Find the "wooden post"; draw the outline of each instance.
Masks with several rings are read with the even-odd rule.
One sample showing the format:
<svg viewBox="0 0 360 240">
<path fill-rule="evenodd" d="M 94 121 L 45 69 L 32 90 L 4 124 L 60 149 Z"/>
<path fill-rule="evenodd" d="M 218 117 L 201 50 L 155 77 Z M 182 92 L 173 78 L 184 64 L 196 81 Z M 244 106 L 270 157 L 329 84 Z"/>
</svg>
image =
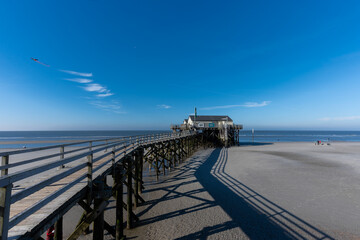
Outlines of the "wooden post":
<svg viewBox="0 0 360 240">
<path fill-rule="evenodd" d="M 123 225 L 123 184 L 122 180 L 123 176 L 123 166 L 119 164 L 116 168 L 114 183 L 116 188 L 116 227 L 115 225 L 116 231 L 116 240 L 119 240 L 124 238 Z"/>
<path fill-rule="evenodd" d="M 164 145 L 162 142 L 160 146 L 161 148 L 161 155 L 163 167 L 163 175 L 166 175 L 166 163 L 165 163 L 166 161 L 165 156 L 165 152 Z"/>
<path fill-rule="evenodd" d="M 183 159 L 184 154 L 183 150 L 184 146 L 184 140 L 185 139 L 181 138 L 179 140 L 179 147 L 180 159 L 179 163 L 181 163 Z"/>
<path fill-rule="evenodd" d="M 172 163 L 172 168 L 175 168 L 176 160 L 176 140 L 172 139 L 174 140 L 171 140 L 171 147 Z"/>
<path fill-rule="evenodd" d="M 87 156 L 88 162 L 87 166 L 88 166 L 87 180 L 88 184 L 89 191 L 88 194 L 88 198 L 89 200 L 89 196 L 91 200 L 92 190 L 92 177 L 93 161 L 93 154 L 91 154 Z M 90 201 L 89 203 L 88 201 L 88 205 L 91 205 Z"/>
<path fill-rule="evenodd" d="M 187 156 L 185 157 L 189 157 L 190 155 L 190 137 L 188 137 L 186 138 L 187 144 L 186 142 L 187 148 Z"/>
<path fill-rule="evenodd" d="M 64 146 L 61 146 L 60 149 L 60 154 L 61 152 L 60 159 L 60 160 L 64 159 L 64 154 L 65 150 L 64 152 Z M 62 165 L 58 167 L 59 170 L 65 167 L 65 165 Z"/>
<path fill-rule="evenodd" d="M 139 201 L 139 196 L 138 198 L 139 194 L 139 151 L 136 151 L 135 158 L 135 163 L 134 161 L 135 167 L 135 187 L 134 185 L 135 191 L 135 199 L 134 205 L 135 209 L 138 205 Z"/>
<path fill-rule="evenodd" d="M 190 154 L 188 155 L 192 155 L 193 151 L 193 137 L 191 136 L 190 135 L 189 140 L 190 152 L 189 150 Z"/>
<path fill-rule="evenodd" d="M 192 151 L 192 138 L 190 135 L 188 138 L 188 156 L 190 156 Z"/>
<path fill-rule="evenodd" d="M 116 169 L 115 181 L 116 191 L 116 227 L 115 225 L 116 231 L 116 240 L 124 239 L 122 238 L 124 237 L 123 230 L 123 184 L 122 180 L 123 176 L 123 166 L 119 164 Z"/>
<path fill-rule="evenodd" d="M 9 218 L 11 199 L 11 194 L 12 184 L 7 185 L 7 186 L 0 188 L 0 238 L 1 240 L 6 239 L 7 239 Z M 2 166 L 5 166 L 9 164 L 9 155 L 4 155 L 6 156 L 2 156 Z M 1 170 L 1 176 L 5 176 L 8 175 L 8 169 L 6 168 Z"/>
<path fill-rule="evenodd" d="M 184 161 L 187 157 L 188 153 L 188 143 L 187 145 L 188 141 L 188 139 L 186 136 L 184 139 L 184 151 L 185 149 L 184 159 L 183 159 Z"/>
<path fill-rule="evenodd" d="M 184 153 L 183 156 L 182 161 L 186 158 L 187 150 L 187 137 L 184 137 L 183 140 L 183 144 L 182 142 L 183 146 Z"/>
<path fill-rule="evenodd" d="M 9 155 L 5 155 L 7 156 L 2 156 L 2 161 L 1 166 L 5 166 L 9 164 Z M 1 176 L 9 175 L 8 174 L 8 169 L 6 168 L 7 169 L 2 169 L 1 172 Z"/>
<path fill-rule="evenodd" d="M 190 154 L 191 156 L 194 151 L 194 138 L 192 135 L 190 138 L 190 148 L 191 152 L 190 150 Z"/>
<path fill-rule="evenodd" d="M 180 152 L 179 150 L 180 154 L 180 162 L 178 163 L 181 163 L 183 159 L 184 155 L 184 138 L 181 138 L 180 141 L 180 150 L 179 148 Z"/>
<path fill-rule="evenodd" d="M 170 173 L 172 166 L 173 168 L 173 156 L 172 145 L 172 141 L 169 136 L 169 140 L 167 142 L 167 150 L 168 166 L 168 170 Z"/>
<path fill-rule="evenodd" d="M 55 232 L 54 236 L 55 240 L 62 240 L 63 238 L 63 217 L 60 217 L 55 223 Z"/>
<path fill-rule="evenodd" d="M 87 156 L 88 164 L 87 183 L 88 181 L 88 190 L 86 198 L 86 202 L 90 207 L 92 200 L 92 184 L 93 186 L 92 179 L 93 161 L 93 155 L 91 152 L 91 154 Z M 84 232 L 86 234 L 90 233 L 89 227 L 87 227 Z"/>
<path fill-rule="evenodd" d="M 185 137 L 184 140 L 184 145 L 185 143 L 184 147 L 185 151 L 185 155 L 183 160 L 185 160 L 187 157 L 189 152 L 188 137 Z"/>
<path fill-rule="evenodd" d="M 192 153 L 192 138 L 190 135 L 188 138 L 188 144 L 189 148 L 188 155 L 189 157 Z"/>
<path fill-rule="evenodd" d="M 123 157 L 127 156 L 126 155 L 126 149 L 127 145 L 125 137 L 123 137 L 123 145 L 124 149 L 123 153 L 124 151 L 123 155 L 124 153 Z"/>
<path fill-rule="evenodd" d="M 104 238 L 104 210 L 102 210 L 100 214 L 95 218 L 93 226 L 94 226 L 93 231 L 93 240 L 103 240 Z M 94 202 L 94 209 L 97 209 L 102 203 L 105 200 L 103 196 L 102 197 L 104 190 L 104 181 L 103 179 L 99 181 L 97 181 L 95 182 L 96 192 Z"/>
<path fill-rule="evenodd" d="M 176 167 L 177 155 L 177 141 L 175 138 L 173 141 L 173 155 L 174 153 L 173 161 L 174 165 L 173 163 L 173 167 Z"/>
<path fill-rule="evenodd" d="M 153 163 L 149 161 L 149 157 L 148 156 L 148 160 L 149 172 L 150 175 L 151 171 L 152 165 Z M 152 146 L 150 144 L 150 152 L 152 150 Z"/>
<path fill-rule="evenodd" d="M 155 158 L 155 164 L 156 178 L 157 182 L 159 179 L 159 170 L 158 161 L 158 157 L 156 153 Z"/>
<path fill-rule="evenodd" d="M 138 176 L 140 180 L 139 189 L 138 188 L 139 193 L 142 193 L 143 186 L 142 182 L 143 184 L 143 162 L 144 154 L 144 150 L 142 147 L 139 152 L 140 156 L 139 154 L 139 165 L 140 167 L 139 176 Z"/>
<path fill-rule="evenodd" d="M 2 209 L 2 211 L 0 211 L 0 239 L 3 240 L 3 239 L 6 240 L 7 239 L 8 231 L 9 218 L 11 199 L 11 194 L 12 184 L 7 185 L 7 186 L 0 188 L 0 209 Z"/>
<path fill-rule="evenodd" d="M 128 165 L 127 174 L 127 185 L 128 183 L 127 190 L 127 229 L 131 229 L 132 227 L 132 203 L 133 205 L 132 200 L 132 159 L 133 158 L 129 157 L 127 159 L 127 167 Z"/>
<path fill-rule="evenodd" d="M 116 168 L 115 163 L 115 145 L 112 149 L 112 153 L 111 156 L 113 171 L 112 175 L 114 178 L 115 174 L 115 169 L 116 171 L 115 166 Z"/>
</svg>

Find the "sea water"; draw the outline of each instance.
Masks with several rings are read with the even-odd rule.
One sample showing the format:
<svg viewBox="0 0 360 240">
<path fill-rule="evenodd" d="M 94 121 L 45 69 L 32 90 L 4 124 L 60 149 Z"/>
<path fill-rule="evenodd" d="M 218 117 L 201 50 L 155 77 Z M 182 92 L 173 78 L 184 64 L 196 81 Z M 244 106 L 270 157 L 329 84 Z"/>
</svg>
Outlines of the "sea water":
<svg viewBox="0 0 360 240">
<path fill-rule="evenodd" d="M 155 134 L 170 133 L 170 131 L 129 131 L 121 131 L 115 130 L 117 131 L 0 131 L 0 148 L 13 148 L 34 147 L 39 147 L 53 145 L 58 145 L 62 142 L 71 141 L 85 141 L 101 139 L 107 139 L 128 136 L 151 135 Z M 39 143 L 39 141 L 52 141 L 57 143 Z M 1 144 L 1 142 L 7 142 L 7 144 Z M 19 142 L 27 142 L 25 143 L 17 143 Z"/>
<path fill-rule="evenodd" d="M 113 138 L 127 136 L 148 135 L 166 133 L 170 133 L 170 131 L 121 131 L 115 130 L 117 131 L 0 131 L 0 142 L 8 142 L 8 144 L 0 144 L 0 148 L 21 148 L 25 146 L 28 147 L 37 147 L 61 144 L 59 143 L 35 143 L 39 141 L 76 141 Z M 360 141 L 360 131 L 277 131 L 255 130 L 254 133 L 254 142 L 311 142 L 319 140 L 322 141 Z M 253 138 L 252 131 L 246 130 L 240 130 L 240 142 L 252 142 Z M 16 143 L 20 141 L 28 143 Z"/>
<path fill-rule="evenodd" d="M 254 142 L 310 142 L 321 141 L 325 142 L 338 141 L 360 141 L 360 131 L 299 131 L 301 130 L 295 131 L 278 131 L 254 130 Z M 253 135 L 251 130 L 240 131 L 240 142 L 253 142 Z"/>
</svg>

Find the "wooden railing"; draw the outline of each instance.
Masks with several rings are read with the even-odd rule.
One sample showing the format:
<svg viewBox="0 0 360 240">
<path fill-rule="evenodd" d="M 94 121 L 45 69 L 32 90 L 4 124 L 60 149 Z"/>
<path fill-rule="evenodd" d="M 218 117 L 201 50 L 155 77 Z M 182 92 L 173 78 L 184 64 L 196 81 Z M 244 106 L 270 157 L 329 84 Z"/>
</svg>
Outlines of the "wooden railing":
<svg viewBox="0 0 360 240">
<path fill-rule="evenodd" d="M 0 239 L 7 239 L 8 231 L 15 226 L 52 201 L 74 186 L 81 182 L 86 181 L 88 186 L 92 186 L 92 180 L 101 174 L 100 169 L 107 165 L 115 166 L 116 163 L 122 160 L 124 156 L 135 150 L 139 147 L 158 142 L 190 136 L 197 133 L 191 132 L 182 132 L 180 133 L 169 133 L 137 136 L 133 136 L 85 141 L 81 141 L 51 146 L 32 148 L 3 152 L 0 153 L 0 157 L 2 158 L 0 184 Z M 52 192 L 45 197 L 10 217 L 10 206 L 20 201 L 46 187 L 79 171 L 82 173 L 70 182 Z M 35 176 L 47 173 L 48 177 L 44 180 L 34 181 Z M 26 156 L 19 162 L 12 162 L 12 158 L 16 155 Z M 28 159 L 27 156 L 31 153 L 35 153 L 35 157 Z M 19 183 L 26 186 L 22 188 L 14 186 Z M 29 185 L 30 179 L 35 182 Z"/>
</svg>

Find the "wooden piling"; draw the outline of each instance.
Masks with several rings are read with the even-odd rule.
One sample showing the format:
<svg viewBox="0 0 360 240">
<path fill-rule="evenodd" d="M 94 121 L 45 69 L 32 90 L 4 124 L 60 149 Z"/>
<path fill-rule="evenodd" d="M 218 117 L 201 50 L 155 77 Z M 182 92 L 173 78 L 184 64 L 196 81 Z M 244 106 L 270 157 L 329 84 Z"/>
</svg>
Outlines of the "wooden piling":
<svg viewBox="0 0 360 240">
<path fill-rule="evenodd" d="M 159 155 L 155 154 L 155 164 L 156 178 L 157 182 L 159 179 L 159 168 L 158 163 L 159 159 L 158 161 L 158 156 Z"/>
<path fill-rule="evenodd" d="M 54 227 L 55 229 L 54 239 L 57 240 L 62 240 L 63 238 L 63 217 L 60 217 L 56 222 Z"/>
<path fill-rule="evenodd" d="M 60 154 L 60 160 L 63 160 L 65 156 L 64 154 L 65 152 L 64 146 L 61 146 L 60 148 L 60 152 L 61 156 Z M 65 167 L 65 165 L 62 165 L 58 167 L 59 170 Z"/>
<path fill-rule="evenodd" d="M 10 208 L 12 184 L 7 185 L 7 186 L 0 188 L 0 235 L 0 239 L 7 239 L 9 225 L 8 227 L 9 221 Z M 5 166 L 9 164 L 9 155 L 4 155 L 6 156 L 2 156 L 2 161 L 1 166 Z M 4 176 L 8 175 L 8 168 L 6 168 L 1 170 L 1 176 L 5 177 Z"/>
<path fill-rule="evenodd" d="M 88 164 L 88 171 L 87 175 L 88 189 L 86 197 L 86 204 L 90 206 L 92 202 L 92 189 L 93 183 L 92 179 L 93 163 L 93 155 L 91 152 L 91 154 L 87 156 Z M 84 232 L 86 234 L 90 233 L 90 231 L 89 227 L 87 227 Z M 85 217 L 85 212 L 84 215 Z"/>
<path fill-rule="evenodd" d="M 114 179 L 116 167 L 115 164 L 116 159 L 115 158 L 115 147 L 113 147 L 112 150 L 111 157 L 113 170 L 112 175 Z"/>
<path fill-rule="evenodd" d="M 127 203 L 127 229 L 131 229 L 132 227 L 132 220 L 133 222 L 132 213 L 132 190 L 132 159 L 129 155 L 126 160 L 127 164 Z"/>
<path fill-rule="evenodd" d="M 104 210 L 102 210 L 96 218 L 95 218 L 93 226 L 93 240 L 103 240 L 104 238 Z M 96 186 L 95 191 L 96 189 L 96 195 L 94 201 L 94 208 L 96 209 L 100 207 L 100 206 L 105 200 L 103 196 L 104 188 L 104 181 L 103 179 L 99 181 L 96 181 L 95 186 Z"/>
<path fill-rule="evenodd" d="M 165 144 L 161 143 L 160 148 L 161 148 L 160 153 L 161 151 L 161 156 L 163 167 L 163 175 L 166 175 L 166 161 L 165 156 L 164 152 L 165 153 L 164 145 Z"/>
<path fill-rule="evenodd" d="M 143 173 L 144 157 L 144 150 L 142 147 L 139 151 L 139 161 L 140 161 L 139 163 L 140 167 L 139 176 L 138 176 L 140 180 L 140 183 L 138 187 L 139 187 L 139 193 L 142 193 L 143 187 Z"/>
<path fill-rule="evenodd" d="M 116 190 L 116 227 L 115 225 L 116 231 L 116 240 L 119 240 L 124 238 L 123 225 L 123 181 L 122 183 L 123 175 L 123 167 L 121 163 L 116 166 L 114 183 Z"/>
<path fill-rule="evenodd" d="M 0 188 L 0 209 L 2 209 L 2 211 L 0 211 L 0 239 L 7 239 L 8 234 L 9 222 L 10 204 L 11 198 L 11 194 L 12 184 L 11 184 L 4 187 Z"/>
<path fill-rule="evenodd" d="M 139 169 L 140 171 L 139 164 L 139 151 L 136 151 L 135 156 L 135 163 L 134 161 L 135 167 L 135 187 L 134 185 L 135 191 L 135 198 L 134 207 L 136 208 L 138 206 L 139 202 L 139 183 L 140 185 L 139 178 Z"/>
<path fill-rule="evenodd" d="M 2 156 L 2 159 L 1 166 L 5 166 L 9 164 L 9 155 L 5 155 L 7 156 Z M 2 169 L 1 172 L 1 176 L 9 175 L 8 174 L 8 169 L 6 168 L 4 169 Z"/>
</svg>

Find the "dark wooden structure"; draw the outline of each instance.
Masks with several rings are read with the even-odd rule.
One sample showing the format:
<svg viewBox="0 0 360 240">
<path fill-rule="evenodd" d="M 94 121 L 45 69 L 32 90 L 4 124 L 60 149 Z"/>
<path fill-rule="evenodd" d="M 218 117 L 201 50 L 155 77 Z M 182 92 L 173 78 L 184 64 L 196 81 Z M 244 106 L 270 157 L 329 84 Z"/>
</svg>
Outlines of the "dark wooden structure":
<svg viewBox="0 0 360 240">
<path fill-rule="evenodd" d="M 192 131 L 196 131 L 203 134 L 206 139 L 210 140 L 211 143 L 217 146 L 224 146 L 226 147 L 236 145 L 239 143 L 239 136 L 240 132 L 243 128 L 243 125 L 239 124 L 234 124 L 232 119 L 228 116 L 205 115 L 199 116 L 190 115 L 188 119 L 185 119 L 183 124 L 179 125 L 172 125 L 171 128 L 174 132 Z"/>
<path fill-rule="evenodd" d="M 55 230 L 55 239 L 63 239 L 62 225 L 63 215 L 78 203 L 84 211 L 75 230 L 68 239 L 76 239 L 82 234 L 88 232 L 89 227 L 93 222 L 93 239 L 99 240 L 103 239 L 104 229 L 116 239 L 124 239 L 124 222 L 129 230 L 138 219 L 132 209 L 145 201 L 141 196 L 143 189 L 143 175 L 144 163 L 154 169 L 157 177 L 170 170 L 190 156 L 199 147 L 205 144 L 207 139 L 200 133 L 188 131 L 183 131 L 179 133 L 174 133 L 98 140 L 77 142 L 53 146 L 26 149 L 0 153 L 2 159 L 0 183 L 0 240 L 13 239 L 41 239 L 41 235 L 48 229 L 53 226 Z M 104 210 L 112 196 L 116 201 L 116 223 L 114 227 L 104 220 Z M 25 157 L 20 161 L 12 161 L 13 155 L 20 155 Z M 110 187 L 106 180 L 109 175 L 113 178 L 113 183 Z M 126 200 L 124 193 L 126 189 Z"/>
</svg>

